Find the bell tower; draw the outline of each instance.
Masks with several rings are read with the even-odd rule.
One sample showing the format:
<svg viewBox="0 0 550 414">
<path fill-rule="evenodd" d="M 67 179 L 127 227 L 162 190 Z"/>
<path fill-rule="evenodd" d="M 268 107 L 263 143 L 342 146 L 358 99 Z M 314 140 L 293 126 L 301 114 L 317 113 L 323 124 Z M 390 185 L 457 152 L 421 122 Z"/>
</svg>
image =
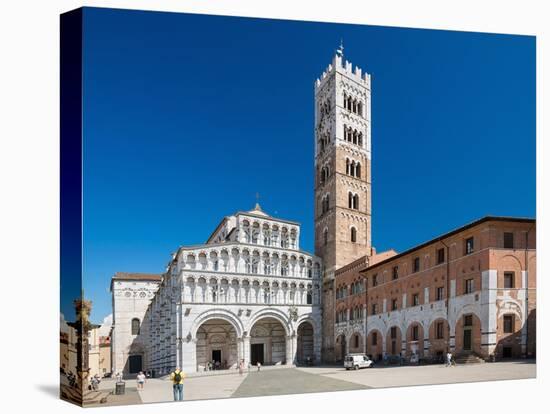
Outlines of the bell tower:
<svg viewBox="0 0 550 414">
<path fill-rule="evenodd" d="M 343 48 L 341 45 L 331 63 L 315 84 L 315 254 L 323 258 L 326 279 L 333 278 L 335 270 L 365 255 L 371 255 L 371 104 L 370 75 L 355 67 L 343 58 Z"/>
<path fill-rule="evenodd" d="M 342 44 L 336 52 L 330 65 L 315 82 L 315 254 L 323 259 L 324 266 L 323 285 L 323 360 L 333 361 L 334 337 L 334 276 L 336 270 L 364 256 L 370 256 L 372 251 L 371 234 L 371 76 L 344 59 Z"/>
</svg>

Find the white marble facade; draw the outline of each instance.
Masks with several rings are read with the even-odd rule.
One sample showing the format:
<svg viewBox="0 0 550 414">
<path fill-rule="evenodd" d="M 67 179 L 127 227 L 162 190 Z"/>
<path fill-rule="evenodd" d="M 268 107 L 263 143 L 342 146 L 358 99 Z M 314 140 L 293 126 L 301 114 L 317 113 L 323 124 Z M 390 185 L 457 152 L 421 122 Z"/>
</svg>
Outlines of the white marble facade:
<svg viewBox="0 0 550 414">
<path fill-rule="evenodd" d="M 321 342 L 321 314 L 320 305 L 321 259 L 299 249 L 300 224 L 275 218 L 268 215 L 258 205 L 252 210 L 225 217 L 204 245 L 180 247 L 173 256 L 160 282 L 148 281 L 159 290 L 146 297 L 132 295 L 132 306 L 123 302 L 130 300 L 123 292 L 135 285 L 136 281 L 113 280 L 113 305 L 115 314 L 114 347 L 114 372 L 131 373 L 127 357 L 133 353 L 141 353 L 142 369 L 155 371 L 155 375 L 161 375 L 178 366 L 190 373 L 205 369 L 209 361 L 218 361 L 220 368 L 236 368 L 240 359 L 253 364 L 259 361 L 264 365 L 277 364 L 293 364 L 310 357 L 320 362 Z M 132 319 L 139 319 L 141 328 L 139 334 L 131 335 Z M 117 318 L 116 311 L 124 311 Z"/>
</svg>

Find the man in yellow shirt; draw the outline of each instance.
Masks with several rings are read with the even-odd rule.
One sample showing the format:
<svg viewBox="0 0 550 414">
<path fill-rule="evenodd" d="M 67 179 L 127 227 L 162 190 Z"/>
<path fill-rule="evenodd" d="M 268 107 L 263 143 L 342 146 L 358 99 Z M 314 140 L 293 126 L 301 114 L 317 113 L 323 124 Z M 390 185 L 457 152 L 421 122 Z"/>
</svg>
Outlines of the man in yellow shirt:
<svg viewBox="0 0 550 414">
<path fill-rule="evenodd" d="M 173 385 L 174 400 L 177 401 L 183 401 L 183 381 L 185 377 L 185 374 L 181 371 L 179 367 L 175 367 L 177 368 L 170 374 L 170 380 L 172 381 Z"/>
</svg>

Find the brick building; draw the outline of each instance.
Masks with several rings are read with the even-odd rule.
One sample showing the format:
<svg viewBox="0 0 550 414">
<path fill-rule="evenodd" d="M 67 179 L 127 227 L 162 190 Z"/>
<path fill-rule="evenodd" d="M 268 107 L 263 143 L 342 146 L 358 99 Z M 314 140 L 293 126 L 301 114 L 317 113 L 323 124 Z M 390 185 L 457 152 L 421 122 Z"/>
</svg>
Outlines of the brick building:
<svg viewBox="0 0 550 414">
<path fill-rule="evenodd" d="M 341 359 L 347 352 L 365 352 L 376 359 L 389 355 L 401 355 L 406 358 L 435 356 L 449 350 L 457 355 L 470 354 L 485 358 L 493 355 L 497 358 L 535 356 L 536 268 L 536 224 L 534 219 L 499 217 L 485 217 L 401 253 L 376 262 L 362 258 L 336 271 L 334 319 L 335 347 L 335 360 Z"/>
</svg>

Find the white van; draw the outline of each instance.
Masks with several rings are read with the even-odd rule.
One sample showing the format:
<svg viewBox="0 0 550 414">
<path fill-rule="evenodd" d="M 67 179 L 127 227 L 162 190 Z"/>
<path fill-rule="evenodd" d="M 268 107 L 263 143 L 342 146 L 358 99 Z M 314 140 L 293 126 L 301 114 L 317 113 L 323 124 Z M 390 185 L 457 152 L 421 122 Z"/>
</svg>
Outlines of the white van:
<svg viewBox="0 0 550 414">
<path fill-rule="evenodd" d="M 370 360 L 368 356 L 364 354 L 350 354 L 345 357 L 344 362 L 344 367 L 348 370 L 353 369 L 357 370 L 360 368 L 368 368 L 374 366 L 374 361 Z"/>
</svg>

